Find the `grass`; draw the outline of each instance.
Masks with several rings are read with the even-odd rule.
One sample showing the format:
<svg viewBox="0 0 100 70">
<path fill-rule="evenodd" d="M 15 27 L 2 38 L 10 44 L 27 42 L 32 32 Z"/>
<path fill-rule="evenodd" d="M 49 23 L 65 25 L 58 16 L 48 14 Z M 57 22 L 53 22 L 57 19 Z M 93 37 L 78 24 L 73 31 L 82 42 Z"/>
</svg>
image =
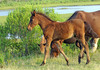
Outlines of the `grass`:
<svg viewBox="0 0 100 70">
<path fill-rule="evenodd" d="M 43 4 L 42 7 L 48 7 L 61 6 L 70 6 L 83 5 L 100 5 L 100 1 L 96 2 L 78 2 L 68 3 L 64 3 L 52 4 Z M 40 5 L 41 5 L 41 4 L 40 3 Z"/>
<path fill-rule="evenodd" d="M 6 21 L 7 16 L 0 16 L 0 25 L 4 25 L 4 24 Z"/>
<path fill-rule="evenodd" d="M 62 18 L 64 19 L 60 21 L 63 22 L 67 20 L 72 14 L 73 13 L 69 14 L 59 14 L 61 19 Z"/>
<path fill-rule="evenodd" d="M 44 66 L 40 66 L 41 63 L 43 59 L 43 55 L 42 54 L 36 55 L 32 55 L 20 57 L 17 57 L 9 60 L 3 64 L 3 68 L 0 68 L 0 70 L 100 70 L 100 55 L 99 57 L 100 53 L 100 48 L 94 53 L 90 53 L 91 61 L 88 65 L 85 65 L 86 61 L 86 55 L 84 59 L 83 57 L 81 64 L 78 64 L 78 57 L 79 53 L 74 51 L 74 52 L 75 53 L 71 54 L 66 55 L 70 58 L 69 59 L 70 66 L 67 66 L 65 61 L 62 55 L 61 55 L 57 58 L 52 59 L 48 58 L 47 61 L 46 65 Z M 73 14 L 59 14 L 61 18 L 63 18 L 65 19 L 61 21 L 65 21 Z M 6 22 L 6 17 L 8 16 L 0 16 L 0 25 L 4 25 L 4 22 Z M 66 54 L 68 52 L 67 50 Z M 100 41 L 99 42 L 100 44 Z"/>
<path fill-rule="evenodd" d="M 0 69 L 1 70 L 52 70 L 50 69 L 55 70 L 81 70 L 79 69 L 84 70 L 99 70 L 100 68 L 100 56 L 98 56 L 100 52 L 100 49 L 99 49 L 94 53 L 90 53 L 91 58 L 91 62 L 87 65 L 85 64 L 86 60 L 86 56 L 83 58 L 81 64 L 78 64 L 78 59 L 77 61 L 78 57 L 78 53 L 77 52 L 72 55 L 73 54 L 66 55 L 69 57 L 69 61 L 70 65 L 68 66 L 67 66 L 65 61 L 62 55 L 59 56 L 59 57 L 51 59 L 49 58 L 48 57 L 47 62 L 44 66 L 40 66 L 41 63 L 43 59 L 43 55 L 42 54 L 40 55 L 30 55 L 26 57 L 16 58 L 12 59 L 9 63 L 3 66 L 4 67 Z"/>
<path fill-rule="evenodd" d="M 62 3 L 58 3 L 46 4 L 40 4 L 34 5 L 34 7 L 38 6 L 43 7 L 48 7 L 61 6 L 70 6 L 83 5 L 100 5 L 100 1 L 95 1 L 91 2 L 74 2 Z M 14 5 L 10 6 L 5 5 L 0 7 L 0 10 L 10 9 L 14 9 L 19 7 L 27 5 L 32 5 L 30 3 L 26 4 L 28 3 L 22 4 L 24 3 L 20 4 L 22 3 L 15 4 L 17 3 L 13 4 Z M 13 8 L 13 6 L 14 6 L 14 7 Z"/>
<path fill-rule="evenodd" d="M 3 64 L 3 68 L 0 68 L 0 70 L 100 70 L 100 55 L 99 57 L 100 53 L 100 49 L 99 49 L 94 53 L 90 53 L 91 61 L 88 65 L 85 65 L 86 61 L 86 55 L 84 59 L 83 57 L 81 64 L 78 64 L 78 57 L 79 53 L 74 51 L 76 53 L 66 55 L 70 58 L 69 59 L 70 66 L 67 66 L 65 61 L 62 55 L 61 55 L 57 58 L 52 59 L 48 58 L 47 61 L 46 65 L 44 66 L 40 66 L 41 63 L 43 59 L 43 55 L 42 54 L 40 55 L 32 55 L 20 57 L 17 57 L 9 60 L 5 63 Z M 62 17 L 60 18 L 64 18 L 63 22 L 64 21 L 66 20 L 73 14 L 58 14 Z M 0 16 L 0 25 L 4 25 L 4 22 L 6 22 L 6 17 L 8 16 Z"/>
</svg>

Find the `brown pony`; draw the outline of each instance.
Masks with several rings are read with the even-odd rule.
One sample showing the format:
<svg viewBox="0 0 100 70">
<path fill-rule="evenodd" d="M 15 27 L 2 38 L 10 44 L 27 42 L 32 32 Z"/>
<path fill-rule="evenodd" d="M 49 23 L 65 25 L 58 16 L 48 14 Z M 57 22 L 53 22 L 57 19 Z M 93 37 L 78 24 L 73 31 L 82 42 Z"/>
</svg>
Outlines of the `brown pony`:
<svg viewBox="0 0 100 70">
<path fill-rule="evenodd" d="M 92 38 L 90 41 L 93 52 L 95 52 L 96 48 L 97 50 L 97 45 L 98 41 L 100 37 L 100 11 L 92 12 L 76 11 L 68 20 L 73 19 L 81 19 L 85 22 L 90 25 L 93 30 L 98 36 L 99 38 Z M 88 39 L 89 39 L 89 38 L 88 37 Z"/>
<path fill-rule="evenodd" d="M 57 44 L 53 42 L 52 41 L 50 48 L 51 46 L 50 57 L 57 57 L 60 53 L 59 49 L 57 48 Z M 40 44 L 37 45 L 40 47 L 41 54 L 42 52 L 44 55 L 46 45 L 46 41 L 44 35 L 43 35 L 41 39 Z M 60 44 L 62 45 L 63 41 L 64 40 L 60 40 Z"/>
<path fill-rule="evenodd" d="M 93 51 L 94 53 L 97 48 L 97 45 L 98 41 L 100 37 L 100 19 L 99 21 L 100 17 L 100 11 L 92 12 L 88 13 L 88 12 L 81 11 L 77 11 L 67 20 L 74 19 L 80 19 L 84 21 L 85 22 L 90 25 L 93 30 L 99 37 L 99 38 L 95 38 L 91 36 L 92 38 L 90 41 L 90 43 Z M 76 42 L 74 37 L 66 40 L 64 40 L 64 43 L 70 43 L 72 40 L 72 43 Z M 86 37 L 88 34 L 88 37 L 86 39 L 87 42 L 89 38 L 88 39 L 89 35 L 93 35 L 93 34 L 88 33 L 91 32 L 87 30 L 90 30 L 88 28 L 90 27 L 86 26 L 85 29 L 86 27 L 85 33 L 87 34 Z M 51 52 L 53 55 L 54 50 L 53 52 Z M 80 43 L 76 43 L 76 45 L 78 44 Z M 80 47 L 79 44 L 78 47 Z M 59 49 L 54 49 L 57 50 Z M 59 53 L 55 53 L 57 54 Z M 54 54 L 54 56 L 55 56 L 55 55 Z M 57 56 L 58 55 L 56 55 L 56 56 Z"/>
<path fill-rule="evenodd" d="M 51 46 L 50 57 L 57 57 L 60 53 L 59 49 L 57 48 L 57 44 L 54 42 L 52 42 L 50 48 Z M 46 41 L 44 37 L 44 34 L 41 39 L 40 44 L 37 45 L 40 47 L 41 54 L 42 52 L 44 55 L 45 49 Z M 76 38 L 70 38 L 72 39 L 67 39 L 63 41 L 64 40 L 61 40 L 59 41 L 62 46 L 62 43 L 71 44 L 76 42 Z M 80 48 L 79 44 L 77 43 L 76 43 L 79 48 Z"/>
<path fill-rule="evenodd" d="M 63 40 L 68 39 L 74 36 L 75 37 L 82 43 L 83 48 L 80 52 L 78 60 L 79 60 L 79 64 L 81 62 L 81 58 L 83 54 L 84 49 L 85 47 L 87 57 L 87 61 L 86 63 L 87 65 L 90 61 L 89 50 L 87 42 L 85 40 L 85 27 L 84 22 L 80 19 L 74 19 L 64 22 L 59 22 L 53 21 L 45 15 L 41 13 L 36 13 L 34 10 L 31 14 L 33 15 L 30 17 L 30 21 L 28 26 L 28 30 L 30 30 L 30 31 L 37 25 L 39 25 L 43 31 L 44 36 L 46 40 L 46 41 L 45 56 L 43 61 L 41 65 L 44 65 L 46 62 L 47 57 L 49 53 L 49 49 L 51 42 L 55 42 L 56 43 L 58 48 L 64 57 L 67 63 L 67 65 L 69 65 L 68 60 L 68 59 L 63 51 L 63 50 L 60 43 L 59 44 L 59 40 Z"/>
</svg>

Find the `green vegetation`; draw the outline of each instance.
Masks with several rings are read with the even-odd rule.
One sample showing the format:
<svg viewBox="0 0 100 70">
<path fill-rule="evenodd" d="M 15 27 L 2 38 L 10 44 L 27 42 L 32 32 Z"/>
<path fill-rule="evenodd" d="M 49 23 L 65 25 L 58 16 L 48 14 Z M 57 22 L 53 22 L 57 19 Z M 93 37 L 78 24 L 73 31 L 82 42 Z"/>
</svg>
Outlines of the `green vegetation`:
<svg viewBox="0 0 100 70">
<path fill-rule="evenodd" d="M 45 66 L 40 66 L 41 63 L 43 59 L 43 55 L 37 55 L 33 56 L 35 55 L 30 55 L 25 57 L 17 58 L 12 59 L 8 64 L 9 65 L 4 65 L 4 68 L 1 68 L 1 70 L 100 70 L 100 63 L 99 59 L 100 61 L 100 56 L 98 56 L 100 53 L 100 49 L 98 50 L 94 53 L 92 55 L 90 52 L 91 56 L 91 62 L 87 65 L 85 65 L 86 59 L 87 58 L 83 58 L 82 61 L 82 63 L 80 64 L 78 64 L 78 60 L 76 59 L 78 59 L 78 55 L 77 50 L 73 55 L 71 54 L 66 55 L 69 57 L 69 61 L 70 65 L 68 66 L 66 65 L 66 61 L 65 61 L 63 56 L 60 55 L 59 57 L 51 59 L 49 58 L 48 57 L 47 62 Z"/>
<path fill-rule="evenodd" d="M 62 55 L 57 58 L 51 59 L 47 59 L 47 64 L 45 66 L 41 67 L 39 66 L 43 59 L 43 55 L 41 53 L 40 55 L 40 50 L 38 46 L 36 45 L 41 42 L 40 41 L 42 33 L 42 31 L 39 26 L 36 26 L 31 32 L 27 31 L 27 27 L 30 19 L 31 14 L 30 12 L 34 10 L 34 9 L 39 12 L 41 12 L 45 14 L 51 18 L 51 19 L 55 21 L 59 21 L 63 22 L 67 20 L 72 14 L 60 14 L 54 13 L 54 10 L 52 9 L 45 9 L 43 10 L 42 8 L 33 6 L 34 5 L 25 5 L 24 7 L 20 7 L 16 9 L 7 16 L 0 16 L 0 70 L 52 70 L 50 69 L 57 70 L 62 70 L 60 69 L 67 70 L 80 70 L 80 69 L 84 70 L 84 67 L 87 70 L 95 70 L 93 69 L 99 70 L 100 66 L 99 64 L 100 64 L 99 60 L 100 56 L 98 56 L 100 52 L 100 50 L 98 46 L 98 50 L 94 53 L 90 53 L 91 60 L 90 64 L 86 65 L 85 66 L 86 58 L 83 59 L 81 64 L 79 65 L 77 60 L 78 58 L 79 53 L 79 49 L 74 45 L 73 44 L 69 45 L 67 45 L 63 44 L 63 49 L 66 54 L 69 58 L 70 66 L 66 66 L 66 63 Z M 7 39 L 8 34 L 11 34 L 11 39 Z M 1 4 L 5 3 L 6 2 L 2 2 Z M 100 46 L 100 40 L 99 42 L 99 46 Z M 19 1 L 18 3 L 20 3 Z M 17 35 L 17 39 L 16 37 Z"/>
<path fill-rule="evenodd" d="M 0 25 L 4 25 L 5 21 L 6 23 L 6 17 L 8 16 L 0 16 Z"/>
<path fill-rule="evenodd" d="M 96 4 L 94 5 L 100 4 L 100 1 L 98 0 L 13 0 L 15 1 L 11 0 L 1 0 L 0 3 L 0 9 L 12 9 L 20 7 L 24 6 L 23 7 L 26 5 L 31 5 L 35 6 L 40 5 L 38 6 L 45 7 L 56 6 L 60 6 L 73 5 L 92 5 Z"/>
<path fill-rule="evenodd" d="M 52 19 L 52 20 L 57 21 L 64 21 L 68 18 L 66 15 L 66 18 L 62 18 L 63 14 L 62 16 L 53 12 L 55 11 L 52 9 L 45 9 L 43 10 L 42 8 L 38 7 L 37 9 L 35 7 L 31 6 L 24 6 L 26 7 L 21 7 L 16 9 L 12 12 L 6 17 L 5 16 L 6 22 L 1 19 L 2 22 L 6 24 L 1 24 L 5 26 L 0 26 L 0 53 L 1 51 L 0 55 L 3 57 L 0 57 L 0 63 L 1 65 L 7 63 L 9 63 L 10 62 L 12 58 L 16 57 L 20 57 L 25 56 L 32 54 L 40 54 L 40 52 L 39 48 L 37 44 L 41 42 L 40 41 L 42 35 L 42 31 L 39 26 L 37 26 L 30 32 L 31 31 L 27 31 L 27 27 L 30 19 L 31 13 L 29 13 L 35 9 L 36 9 L 36 10 L 36 11 L 44 13 Z M 8 34 L 10 34 L 10 38 L 12 39 L 7 39 Z M 4 16 L 0 17 L 3 18 L 3 17 Z"/>
</svg>

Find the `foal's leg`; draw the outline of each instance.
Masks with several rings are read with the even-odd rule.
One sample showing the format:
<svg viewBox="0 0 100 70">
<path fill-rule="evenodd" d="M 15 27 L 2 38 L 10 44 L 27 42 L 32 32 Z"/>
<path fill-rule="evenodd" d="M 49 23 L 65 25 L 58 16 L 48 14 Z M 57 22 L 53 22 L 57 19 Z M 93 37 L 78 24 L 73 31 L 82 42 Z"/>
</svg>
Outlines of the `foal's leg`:
<svg viewBox="0 0 100 70">
<path fill-rule="evenodd" d="M 90 61 L 89 50 L 88 44 L 89 43 L 85 42 L 85 47 L 87 56 L 87 60 L 86 64 L 88 64 Z"/>
<path fill-rule="evenodd" d="M 84 53 L 83 52 L 82 59 L 84 57 L 84 53 L 86 54 L 86 50 L 83 48 L 83 44 L 82 44 L 83 43 L 77 40 L 76 42 L 76 46 L 78 46 L 80 48 L 80 51 L 82 49 L 82 52 L 84 50 Z M 89 41 L 89 37 L 85 36 L 85 39 L 87 43 Z M 77 43 L 77 42 L 79 42 Z M 83 49 L 82 48 L 83 48 Z"/>
<path fill-rule="evenodd" d="M 46 41 L 45 54 L 44 59 L 41 65 L 41 66 L 45 64 L 46 62 L 46 60 L 49 54 L 49 50 L 51 42 L 52 39 L 48 38 Z"/>
<path fill-rule="evenodd" d="M 67 63 L 67 65 L 69 65 L 68 58 L 65 54 L 63 50 L 59 41 L 56 41 L 57 46 L 61 53 L 64 57 Z"/>
<path fill-rule="evenodd" d="M 91 48 L 92 46 L 92 51 L 95 52 L 97 48 L 97 44 L 99 40 L 99 38 L 93 38 L 90 40 Z"/>
<path fill-rule="evenodd" d="M 81 50 L 82 49 L 81 54 L 83 50 L 84 50 L 84 53 L 80 55 L 82 59 L 84 57 L 84 53 L 87 52 L 84 50 L 83 44 L 82 44 L 83 43 L 77 40 L 76 42 L 76 45 Z M 79 61 L 79 62 L 81 62 Z M 83 49 L 82 48 L 83 48 Z"/>
<path fill-rule="evenodd" d="M 85 38 L 83 37 L 84 38 L 80 39 L 83 45 L 83 46 L 80 52 L 78 61 L 79 61 L 80 64 L 82 56 L 83 55 L 84 49 L 85 48 L 87 56 L 87 60 L 86 64 L 88 64 L 90 61 L 89 50 L 87 42 L 85 42 Z"/>
</svg>

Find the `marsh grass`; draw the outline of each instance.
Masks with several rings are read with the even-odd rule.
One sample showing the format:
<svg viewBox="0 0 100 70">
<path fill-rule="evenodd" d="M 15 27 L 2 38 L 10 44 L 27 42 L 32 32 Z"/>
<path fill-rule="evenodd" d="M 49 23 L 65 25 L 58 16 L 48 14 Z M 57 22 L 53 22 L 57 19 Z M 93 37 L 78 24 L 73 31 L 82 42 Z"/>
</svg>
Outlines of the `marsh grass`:
<svg viewBox="0 0 100 70">
<path fill-rule="evenodd" d="M 65 61 L 62 55 L 59 55 L 59 57 L 50 59 L 50 58 L 47 59 L 47 63 L 43 66 L 40 66 L 41 63 L 43 59 L 43 55 L 42 54 L 38 55 L 30 55 L 26 57 L 24 56 L 20 58 L 13 58 L 10 63 L 4 65 L 3 68 L 0 69 L 1 70 L 99 70 L 100 68 L 100 59 L 99 52 L 100 54 L 100 49 L 99 49 L 94 53 L 89 53 L 93 55 L 89 55 L 91 56 L 91 62 L 87 65 L 85 64 L 86 60 L 86 56 L 83 58 L 81 64 L 78 64 L 78 59 L 77 61 L 78 57 L 78 53 L 76 51 L 76 54 L 75 52 L 73 56 L 72 54 L 66 55 L 69 57 L 69 61 L 70 65 L 68 66 L 67 66 Z"/>
<path fill-rule="evenodd" d="M 7 60 L 9 61 L 4 62 L 3 66 L 2 64 L 3 68 L 0 68 L 0 70 L 100 70 L 100 55 L 99 57 L 100 53 L 100 47 L 99 49 L 100 45 L 100 41 L 99 40 L 98 46 L 99 46 L 97 51 L 95 53 L 91 53 L 91 49 L 90 52 L 90 54 L 91 60 L 89 64 L 88 65 L 84 64 L 86 63 L 86 54 L 85 56 L 82 60 L 81 64 L 78 64 L 78 59 L 79 51 L 76 50 L 71 52 L 73 52 L 73 54 L 69 52 L 70 50 L 70 49 L 66 51 L 66 49 L 64 49 L 64 50 L 67 55 L 68 56 L 70 65 L 68 66 L 67 66 L 63 56 L 61 55 L 59 55 L 59 57 L 51 59 L 49 58 L 48 57 L 46 65 L 42 66 L 40 66 L 41 63 L 43 59 L 44 55 L 42 54 L 32 54 L 28 56 L 19 57 L 15 57 L 11 59 Z M 61 18 L 65 18 L 62 20 L 61 19 L 62 22 L 69 18 L 72 14 L 60 14 Z M 4 22 L 6 22 L 6 16 L 0 16 L 0 24 L 4 25 Z"/>
<path fill-rule="evenodd" d="M 0 10 L 10 9 L 14 9 L 20 7 L 24 7 L 26 5 L 33 5 L 35 7 L 39 6 L 42 7 L 48 7 L 61 6 L 70 6 L 83 5 L 99 5 L 100 3 L 100 1 L 87 1 L 83 2 L 85 1 L 81 2 L 83 1 L 79 2 L 66 2 L 68 1 L 64 2 L 55 2 L 57 1 L 50 3 L 52 2 L 47 1 L 49 2 L 42 3 L 42 1 L 39 5 L 36 1 L 36 5 L 35 3 L 34 5 L 35 2 L 34 1 L 32 2 L 11 2 L 11 5 L 9 2 L 8 4 L 6 3 L 2 5 L 1 3 L 0 8 Z"/>
</svg>

